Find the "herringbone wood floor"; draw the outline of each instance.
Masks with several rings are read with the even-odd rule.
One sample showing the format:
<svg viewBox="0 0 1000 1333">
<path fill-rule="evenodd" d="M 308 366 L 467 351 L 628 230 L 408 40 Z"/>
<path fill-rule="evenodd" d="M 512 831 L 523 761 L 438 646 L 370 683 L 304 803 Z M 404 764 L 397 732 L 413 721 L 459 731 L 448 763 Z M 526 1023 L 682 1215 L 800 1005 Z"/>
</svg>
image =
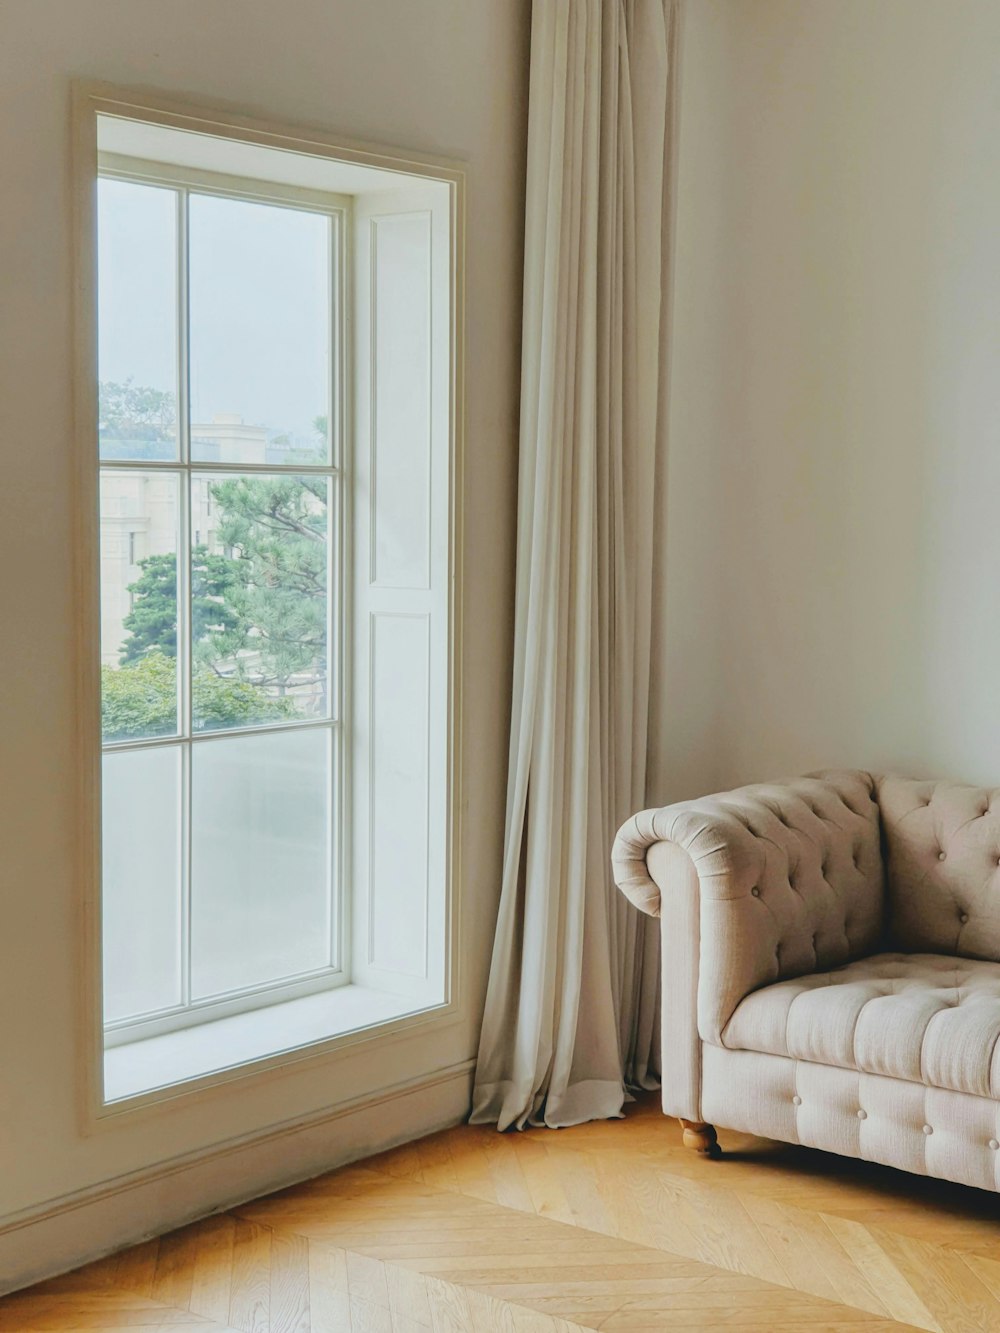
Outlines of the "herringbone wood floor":
<svg viewBox="0 0 1000 1333">
<path fill-rule="evenodd" d="M 239 1330 L 243 1333 L 487 1333 L 707 1329 L 826 1333 L 916 1328 L 942 1333 L 1000 1329 L 1000 1204 L 996 1196 L 725 1132 L 719 1136 L 727 1152 L 720 1162 L 703 1159 L 681 1148 L 679 1126 L 659 1113 L 654 1097 L 631 1109 L 627 1119 L 565 1130 L 499 1135 L 492 1129 L 461 1127 L 252 1203 L 0 1301 L 0 1332 L 32 1333 L 36 1330 Z"/>
</svg>

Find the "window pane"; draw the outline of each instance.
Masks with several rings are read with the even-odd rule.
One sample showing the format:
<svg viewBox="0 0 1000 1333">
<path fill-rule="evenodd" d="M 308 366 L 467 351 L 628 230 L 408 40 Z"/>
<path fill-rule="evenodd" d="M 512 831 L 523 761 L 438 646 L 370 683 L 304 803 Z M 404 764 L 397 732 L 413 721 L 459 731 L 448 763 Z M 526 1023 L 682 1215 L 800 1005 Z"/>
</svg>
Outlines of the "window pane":
<svg viewBox="0 0 1000 1333">
<path fill-rule="evenodd" d="M 331 356 L 330 221 L 326 216 L 256 203 L 192 194 L 189 199 L 191 454 L 196 461 L 240 463 L 317 463 L 328 458 L 329 393 Z"/>
<path fill-rule="evenodd" d="M 103 763 L 103 930 L 105 1022 L 175 1006 L 181 1002 L 180 749 L 169 747 L 106 754 Z"/>
<path fill-rule="evenodd" d="M 178 479 L 176 474 L 156 471 L 105 470 L 101 477 L 101 629 L 103 734 L 106 741 L 146 738 L 174 734 L 178 728 L 177 681 L 177 587 Z"/>
<path fill-rule="evenodd" d="M 178 456 L 177 409 L 177 195 L 173 190 L 102 178 L 98 183 L 100 451 L 104 459 L 170 460 Z"/>
<path fill-rule="evenodd" d="M 215 730 L 329 715 L 327 653 L 329 484 L 325 478 L 265 475 L 200 477 L 192 477 L 192 632 L 194 648 L 192 699 L 194 730 Z"/>
<path fill-rule="evenodd" d="M 192 911 L 192 989 L 194 998 L 255 985 L 327 966 L 331 963 L 331 734 L 326 728 L 214 740 L 193 746 Z"/>
</svg>

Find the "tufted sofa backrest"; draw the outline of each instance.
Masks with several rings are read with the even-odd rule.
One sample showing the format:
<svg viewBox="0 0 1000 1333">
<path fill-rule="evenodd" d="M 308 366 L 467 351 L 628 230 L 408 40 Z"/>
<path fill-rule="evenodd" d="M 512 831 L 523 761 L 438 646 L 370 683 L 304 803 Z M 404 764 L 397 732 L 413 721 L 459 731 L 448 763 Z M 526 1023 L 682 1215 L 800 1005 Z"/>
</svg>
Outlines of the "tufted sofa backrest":
<svg viewBox="0 0 1000 1333">
<path fill-rule="evenodd" d="M 937 953 L 1000 961 L 1000 791 L 948 782 L 913 780 L 889 776 L 876 780 L 887 866 L 889 916 L 887 921 L 890 946 L 904 951 Z"/>
<path fill-rule="evenodd" d="M 661 894 L 682 891 L 681 883 L 661 885 L 650 878 L 647 851 L 657 842 L 671 843 L 689 858 L 700 898 L 700 968 L 698 984 L 698 1027 L 703 1040 L 718 1042 L 737 1004 L 751 991 L 772 982 L 838 966 L 875 950 L 884 929 L 884 882 L 878 808 L 870 774 L 850 771 L 817 774 L 780 784 L 761 784 L 637 814 L 620 829 L 613 854 L 616 883 L 644 911 L 660 916 Z"/>
<path fill-rule="evenodd" d="M 875 950 L 884 928 L 885 897 L 878 810 L 872 776 L 861 771 L 823 772 L 782 784 L 758 784 L 696 804 L 682 840 L 696 863 L 700 883 L 702 944 L 698 1024 L 704 1040 L 717 1041 L 737 1002 L 752 989 L 786 978 L 841 965 Z"/>
</svg>

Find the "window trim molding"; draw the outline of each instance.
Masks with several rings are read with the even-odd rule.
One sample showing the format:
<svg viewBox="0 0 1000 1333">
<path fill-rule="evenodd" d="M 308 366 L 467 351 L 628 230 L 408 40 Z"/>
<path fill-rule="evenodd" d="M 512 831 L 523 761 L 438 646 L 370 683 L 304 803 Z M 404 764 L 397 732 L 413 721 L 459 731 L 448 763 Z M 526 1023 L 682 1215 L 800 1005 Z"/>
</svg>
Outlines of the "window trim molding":
<svg viewBox="0 0 1000 1333">
<path fill-rule="evenodd" d="M 77 1037 L 79 1110 L 83 1132 L 91 1133 L 121 1120 L 153 1113 L 165 1102 L 191 1104 L 210 1098 L 218 1086 L 238 1080 L 270 1081 L 320 1063 L 334 1064 L 339 1052 L 369 1042 L 392 1042 L 460 1022 L 465 1011 L 460 942 L 462 642 L 464 250 L 465 172 L 459 163 L 439 156 L 407 154 L 392 148 L 363 144 L 315 128 L 253 117 L 217 100 L 194 103 L 155 92 L 81 80 L 72 86 L 72 147 L 74 370 L 73 380 L 74 432 L 73 467 L 77 501 L 73 513 L 76 597 L 73 648 L 77 688 L 75 749 L 76 811 L 74 847 L 78 881 L 77 982 L 80 999 Z M 101 773 L 98 469 L 94 456 L 98 415 L 97 365 L 96 179 L 98 172 L 97 115 L 117 117 L 440 181 L 449 187 L 450 221 L 449 479 L 448 526 L 447 816 L 445 894 L 446 1001 L 425 1011 L 279 1053 L 187 1083 L 107 1104 L 103 1089 L 104 1031 L 102 1005 L 100 778 Z M 291 196 L 311 193 L 290 187 L 276 187 Z M 234 194 L 249 183 L 233 177 Z"/>
<path fill-rule="evenodd" d="M 99 150 L 98 155 L 98 168 L 100 176 L 194 192 L 203 192 L 235 199 L 289 207 L 297 211 L 350 214 L 352 207 L 352 196 L 331 191 L 314 190 L 288 184 L 271 182 L 220 171 L 189 167 Z"/>
</svg>

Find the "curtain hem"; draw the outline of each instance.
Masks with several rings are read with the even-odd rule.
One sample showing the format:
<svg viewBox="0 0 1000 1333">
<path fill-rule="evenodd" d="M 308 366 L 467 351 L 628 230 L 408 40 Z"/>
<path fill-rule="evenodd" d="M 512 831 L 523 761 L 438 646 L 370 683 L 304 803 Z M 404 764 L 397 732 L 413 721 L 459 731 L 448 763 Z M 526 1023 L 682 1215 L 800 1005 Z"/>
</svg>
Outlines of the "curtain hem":
<svg viewBox="0 0 1000 1333">
<path fill-rule="evenodd" d="M 510 1080 L 489 1084 L 477 1084 L 475 1102 L 469 1124 L 496 1124 L 499 1130 L 532 1127 L 564 1128 L 599 1119 L 623 1118 L 623 1106 L 629 1098 L 622 1083 L 616 1080 L 588 1080 L 573 1084 L 560 1094 L 532 1095 Z"/>
</svg>

